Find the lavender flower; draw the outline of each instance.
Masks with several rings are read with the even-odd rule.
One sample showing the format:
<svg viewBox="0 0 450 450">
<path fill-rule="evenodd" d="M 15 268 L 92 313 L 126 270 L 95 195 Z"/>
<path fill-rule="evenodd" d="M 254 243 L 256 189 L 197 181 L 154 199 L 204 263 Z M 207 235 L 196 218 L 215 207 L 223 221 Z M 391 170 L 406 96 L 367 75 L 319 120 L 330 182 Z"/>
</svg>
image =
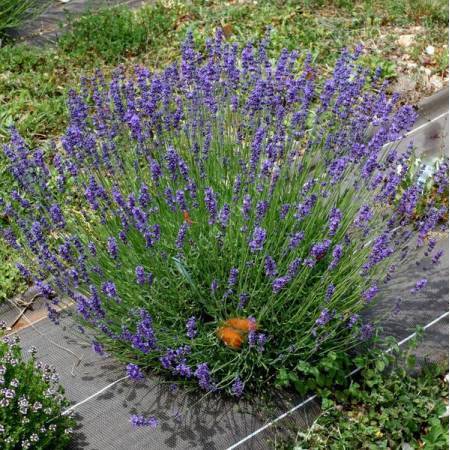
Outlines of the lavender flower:
<svg viewBox="0 0 450 450">
<path fill-rule="evenodd" d="M 317 260 L 319 260 L 323 258 L 326 254 L 331 244 L 331 240 L 324 240 L 324 241 L 317 243 L 313 245 L 310 251 L 310 255 L 316 259 Z"/>
<path fill-rule="evenodd" d="M 230 207 L 229 205 L 225 203 L 219 213 L 219 221 L 223 228 L 226 228 L 229 222 L 230 216 Z"/>
<path fill-rule="evenodd" d="M 231 387 L 231 391 L 232 395 L 237 397 L 241 397 L 244 391 L 245 385 L 245 383 L 241 381 L 241 379 L 240 378 L 236 378 L 233 383 Z"/>
<path fill-rule="evenodd" d="M 287 285 L 290 281 L 290 277 L 286 276 L 284 276 L 275 279 L 272 284 L 272 290 L 274 294 L 278 293 L 287 286 Z"/>
<path fill-rule="evenodd" d="M 65 221 L 62 212 L 58 204 L 54 204 L 50 207 L 49 211 L 52 219 L 56 226 L 60 227 L 64 227 L 65 225 Z"/>
<path fill-rule="evenodd" d="M 136 280 L 137 283 L 142 285 L 143 284 L 145 283 L 145 271 L 143 267 L 141 266 L 137 266 L 135 270 Z"/>
<path fill-rule="evenodd" d="M 288 246 L 290 250 L 297 248 L 300 243 L 304 238 L 304 232 L 296 232 L 291 238 Z"/>
<path fill-rule="evenodd" d="M 316 203 L 318 197 L 314 194 L 310 195 L 307 200 L 303 203 L 298 204 L 296 213 L 295 213 L 294 217 L 298 220 L 302 220 L 309 214 Z"/>
<path fill-rule="evenodd" d="M 139 367 L 140 366 L 134 365 L 136 364 L 129 363 L 126 367 L 127 376 L 131 379 L 135 381 L 143 380 L 144 376 Z"/>
<path fill-rule="evenodd" d="M 243 199 L 242 213 L 245 220 L 249 220 L 250 216 L 251 206 L 251 199 L 250 195 L 246 194 Z"/>
<path fill-rule="evenodd" d="M 95 244 L 93 242 L 89 242 L 88 244 L 88 248 L 92 256 L 96 256 L 97 253 Z"/>
<path fill-rule="evenodd" d="M 415 294 L 424 288 L 425 288 L 428 283 L 428 280 L 424 278 L 417 281 L 414 288 L 411 289 L 411 293 Z"/>
<path fill-rule="evenodd" d="M 335 246 L 333 250 L 332 255 L 333 258 L 329 266 L 330 271 L 331 270 L 337 267 L 337 266 L 339 262 L 342 257 L 343 253 L 343 246 L 340 244 L 339 244 Z"/>
<path fill-rule="evenodd" d="M 337 208 L 332 208 L 329 219 L 329 234 L 330 236 L 334 236 L 342 220 L 342 215 L 341 211 Z"/>
<path fill-rule="evenodd" d="M 116 298 L 117 296 L 117 292 L 115 284 L 111 281 L 106 281 L 108 282 L 103 283 L 102 288 L 102 292 L 106 295 L 111 298 Z"/>
<path fill-rule="evenodd" d="M 266 256 L 265 259 L 265 273 L 267 277 L 271 277 L 272 278 L 276 276 L 277 274 L 277 269 L 276 264 L 274 260 L 271 256 Z"/>
<path fill-rule="evenodd" d="M 379 291 L 377 285 L 373 284 L 370 288 L 363 292 L 362 296 L 364 300 L 368 303 L 376 296 Z"/>
<path fill-rule="evenodd" d="M 155 428 L 158 426 L 159 422 L 157 418 L 153 417 L 151 417 L 147 418 L 141 415 L 132 415 L 130 418 L 130 422 L 133 427 L 134 428 L 143 427 L 147 427 Z"/>
<path fill-rule="evenodd" d="M 210 226 L 216 222 L 217 210 L 217 203 L 216 196 L 212 188 L 209 187 L 205 189 L 205 196 L 204 198 L 205 204 L 210 216 L 209 222 Z"/>
<path fill-rule="evenodd" d="M 228 282 L 228 287 L 230 288 L 236 285 L 237 280 L 239 272 L 240 271 L 236 268 L 231 268 L 229 275 Z"/>
<path fill-rule="evenodd" d="M 266 200 L 262 200 L 258 202 L 256 206 L 256 219 L 258 223 L 261 222 L 267 211 L 269 204 Z"/>
<path fill-rule="evenodd" d="M 327 308 L 324 308 L 321 312 L 319 317 L 315 322 L 317 326 L 322 327 L 324 326 L 332 319 L 332 315 Z"/>
<path fill-rule="evenodd" d="M 141 308 L 140 313 L 141 319 L 137 327 L 135 334 L 131 336 L 132 347 L 140 351 L 145 354 L 149 353 L 149 351 L 155 349 L 157 345 L 157 340 L 153 328 L 153 322 L 152 318 L 148 312 Z"/>
<path fill-rule="evenodd" d="M 352 314 L 349 319 L 347 323 L 347 327 L 349 328 L 353 328 L 353 326 L 357 323 L 359 319 L 359 315 L 357 314 Z"/>
<path fill-rule="evenodd" d="M 368 323 L 362 326 L 360 332 L 360 338 L 362 341 L 366 341 L 370 339 L 373 335 L 374 331 L 374 328 L 372 324 Z"/>
<path fill-rule="evenodd" d="M 366 225 L 372 218 L 373 214 L 369 205 L 365 204 L 363 205 L 362 205 L 355 219 L 354 224 L 358 227 L 362 227 Z"/>
<path fill-rule="evenodd" d="M 184 244 L 185 237 L 189 226 L 188 225 L 185 221 L 180 227 L 178 233 L 175 245 L 178 249 L 182 249 Z"/>
<path fill-rule="evenodd" d="M 211 374 L 207 363 L 203 363 L 198 365 L 194 373 L 194 376 L 198 379 L 199 385 L 202 389 L 209 391 L 215 390 L 215 386 L 212 380 Z"/>
<path fill-rule="evenodd" d="M 194 316 L 193 316 L 189 318 L 186 323 L 186 331 L 187 329 L 186 335 L 191 339 L 192 339 L 197 335 L 196 320 Z"/>
<path fill-rule="evenodd" d="M 290 205 L 288 204 L 284 204 L 281 206 L 280 213 L 280 219 L 283 220 L 285 219 L 289 211 L 290 207 Z"/>
<path fill-rule="evenodd" d="M 266 232 L 263 228 L 259 227 L 255 227 L 253 234 L 252 239 L 249 244 L 250 249 L 252 252 L 261 251 L 263 248 L 264 243 L 266 238 Z"/>
<path fill-rule="evenodd" d="M 107 250 L 110 255 L 113 259 L 117 259 L 118 254 L 118 250 L 117 243 L 114 237 L 109 237 L 107 243 Z"/>
<path fill-rule="evenodd" d="M 241 293 L 240 295 L 239 293 L 239 298 L 238 309 L 244 309 L 249 299 L 249 294 L 245 293 Z"/>
<path fill-rule="evenodd" d="M 92 350 L 96 353 L 102 356 L 106 353 L 104 353 L 103 345 L 100 343 L 96 341 L 93 341 L 92 344 Z"/>
<path fill-rule="evenodd" d="M 325 296 L 327 300 L 330 300 L 333 295 L 335 291 L 335 286 L 333 284 L 329 284 L 326 291 Z"/>
</svg>

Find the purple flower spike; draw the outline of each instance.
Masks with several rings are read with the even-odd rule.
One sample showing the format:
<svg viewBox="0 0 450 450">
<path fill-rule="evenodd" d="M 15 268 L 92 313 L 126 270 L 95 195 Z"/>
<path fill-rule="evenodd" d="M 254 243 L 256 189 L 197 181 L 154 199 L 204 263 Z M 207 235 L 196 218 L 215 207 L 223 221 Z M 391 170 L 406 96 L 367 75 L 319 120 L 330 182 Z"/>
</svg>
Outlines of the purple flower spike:
<svg viewBox="0 0 450 450">
<path fill-rule="evenodd" d="M 332 318 L 332 315 L 327 308 L 326 308 L 322 310 L 319 317 L 315 322 L 317 326 L 322 327 L 326 325 Z"/>
<path fill-rule="evenodd" d="M 186 335 L 191 339 L 193 339 L 197 334 L 196 324 L 196 320 L 195 317 L 191 317 L 187 320 L 186 325 L 186 331 L 187 329 Z"/>
<path fill-rule="evenodd" d="M 49 212 L 50 212 L 51 217 L 56 226 L 60 227 L 64 227 L 65 223 L 65 221 L 59 205 L 55 204 L 53 204 L 50 208 Z"/>
<path fill-rule="evenodd" d="M 198 365 L 197 364 L 197 368 L 194 373 L 194 376 L 198 379 L 199 385 L 203 390 L 210 391 L 215 390 L 215 385 L 213 384 L 211 374 L 209 369 L 207 363 L 203 363 Z"/>
<path fill-rule="evenodd" d="M 428 280 L 426 279 L 420 279 L 420 280 L 416 282 L 415 286 L 412 290 L 411 288 L 411 293 L 415 294 L 424 288 L 425 288 L 428 283 Z"/>
<path fill-rule="evenodd" d="M 219 213 L 219 221 L 223 228 L 226 228 L 229 222 L 230 216 L 230 207 L 228 204 L 224 204 L 223 207 Z"/>
<path fill-rule="evenodd" d="M 362 341 L 366 341 L 370 339 L 373 335 L 374 331 L 374 328 L 372 324 L 368 323 L 362 326 L 360 330 L 360 338 Z"/>
<path fill-rule="evenodd" d="M 130 422 L 133 427 L 133 428 L 146 427 L 156 428 L 158 426 L 159 422 L 157 418 L 153 417 L 146 418 L 146 417 L 139 415 L 132 415 L 130 418 Z"/>
<path fill-rule="evenodd" d="M 329 232 L 330 236 L 334 236 L 336 233 L 337 229 L 338 229 L 342 219 L 342 214 L 340 210 L 336 208 L 332 208 L 330 215 L 329 222 Z"/>
<path fill-rule="evenodd" d="M 111 281 L 106 281 L 108 282 L 103 283 L 102 288 L 102 292 L 108 296 L 108 297 L 113 298 L 117 297 L 117 292 L 115 284 Z"/>
<path fill-rule="evenodd" d="M 277 274 L 277 269 L 275 261 L 271 256 L 266 256 L 265 261 L 265 272 L 266 276 L 272 278 L 276 276 Z"/>
<path fill-rule="evenodd" d="M 142 285 L 145 284 L 145 271 L 143 267 L 141 266 L 137 266 L 135 270 L 136 280 L 137 283 Z"/>
<path fill-rule="evenodd" d="M 333 252 L 332 254 L 333 258 L 330 264 L 329 269 L 331 270 L 337 267 L 338 264 L 343 254 L 343 246 L 340 244 L 339 244 L 334 247 Z"/>
<path fill-rule="evenodd" d="M 330 300 L 332 297 L 335 291 L 335 286 L 333 284 L 329 284 L 327 288 L 325 296 L 327 300 Z"/>
<path fill-rule="evenodd" d="M 93 341 L 92 344 L 92 350 L 96 353 L 102 356 L 106 353 L 104 353 L 103 345 L 100 343 L 96 341 Z"/>
<path fill-rule="evenodd" d="M 230 288 L 236 285 L 237 280 L 239 272 L 240 271 L 236 268 L 231 268 L 228 280 L 228 287 L 230 287 Z"/>
<path fill-rule="evenodd" d="M 374 284 L 362 294 L 363 299 L 368 303 L 376 296 L 379 291 L 378 286 Z"/>
<path fill-rule="evenodd" d="M 353 327 L 357 322 L 359 320 L 359 316 L 358 314 L 354 314 L 352 315 L 351 315 L 347 323 L 347 327 L 349 328 L 353 328 Z"/>
<path fill-rule="evenodd" d="M 107 243 L 107 250 L 110 255 L 113 259 L 117 259 L 118 254 L 118 250 L 117 243 L 114 237 L 109 237 Z"/>
<path fill-rule="evenodd" d="M 317 243 L 313 245 L 310 251 L 310 255 L 318 260 L 318 261 L 324 257 L 328 251 L 329 248 L 331 244 L 331 240 L 324 240 L 324 241 Z"/>
<path fill-rule="evenodd" d="M 272 284 L 272 290 L 274 293 L 278 293 L 279 292 L 284 288 L 286 287 L 290 280 L 290 277 L 286 276 L 284 276 L 275 279 Z"/>
<path fill-rule="evenodd" d="M 209 222 L 210 226 L 216 222 L 217 212 L 217 203 L 216 196 L 212 188 L 209 187 L 205 189 L 205 194 L 204 198 L 205 204 L 210 216 Z"/>
<path fill-rule="evenodd" d="M 241 378 L 236 378 L 233 383 L 231 387 L 231 391 L 232 395 L 237 397 L 241 397 L 244 391 L 245 385 L 246 384 L 239 379 Z"/>
<path fill-rule="evenodd" d="M 289 249 L 292 250 L 296 248 L 297 248 L 300 243 L 304 238 L 304 232 L 296 232 L 291 238 L 289 244 Z"/>
<path fill-rule="evenodd" d="M 263 247 L 266 237 L 266 232 L 263 228 L 259 227 L 256 227 L 253 233 L 252 239 L 249 244 L 250 248 L 252 252 L 260 251 L 264 248 Z"/>
<path fill-rule="evenodd" d="M 138 366 L 132 363 L 129 363 L 126 367 L 126 372 L 129 378 L 135 381 L 137 381 L 141 380 L 145 377 Z"/>
<path fill-rule="evenodd" d="M 189 225 L 185 222 L 180 226 L 175 244 L 178 249 L 182 249 L 184 244 L 185 237 L 189 227 Z"/>
</svg>

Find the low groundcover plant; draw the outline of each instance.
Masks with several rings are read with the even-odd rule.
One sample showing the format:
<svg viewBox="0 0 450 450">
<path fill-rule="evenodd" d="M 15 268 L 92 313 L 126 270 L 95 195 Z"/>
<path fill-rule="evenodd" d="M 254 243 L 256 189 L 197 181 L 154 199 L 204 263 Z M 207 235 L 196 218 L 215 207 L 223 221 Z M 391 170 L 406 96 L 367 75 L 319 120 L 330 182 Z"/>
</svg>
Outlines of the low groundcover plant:
<svg viewBox="0 0 450 450">
<path fill-rule="evenodd" d="M 396 195 L 413 157 L 413 145 L 405 152 L 397 152 L 397 143 L 412 126 L 416 117 L 413 107 L 400 104 L 398 96 L 388 97 L 382 80 L 357 65 L 361 49 L 342 52 L 331 78 L 320 83 L 309 54 L 302 58 L 295 52 L 283 51 L 274 63 L 267 58 L 268 38 L 257 45 L 248 44 L 240 51 L 219 34 L 206 42 L 204 53 L 197 51 L 189 34 L 182 48 L 182 59 L 158 74 L 138 66 L 130 77 L 119 67 L 109 84 L 99 72 L 93 79 L 84 79 L 79 92 L 72 91 L 69 98 L 70 124 L 59 142 L 52 143 L 47 154 L 41 149 L 30 150 L 14 129 L 5 153 L 18 186 L 2 202 L 9 224 L 2 233 L 9 244 L 22 251 L 21 274 L 38 285 L 48 300 L 50 316 L 57 322 L 59 299 L 71 298 L 82 323 L 96 331 L 94 350 L 111 352 L 128 364 L 129 377 L 140 379 L 142 370 L 151 367 L 181 381 L 195 381 L 202 389 L 238 395 L 271 379 L 278 369 L 296 366 L 299 360 L 312 362 L 331 351 L 346 351 L 371 338 L 375 324 L 362 321 L 360 313 L 373 302 L 380 288 L 405 264 L 416 246 L 428 246 L 434 263 L 440 259 L 430 234 L 447 211 L 430 201 L 419 222 L 412 219 L 421 194 L 421 183 L 412 183 L 397 200 Z M 442 189 L 447 181 L 447 165 L 442 162 L 434 176 Z M 425 278 L 412 288 L 414 292 L 426 286 Z"/>
<path fill-rule="evenodd" d="M 63 394 L 62 388 L 58 385 L 59 379 L 58 375 L 53 367 L 36 360 L 36 349 L 30 348 L 30 357 L 26 359 L 23 358 L 18 338 L 5 336 L 0 341 L 0 448 L 5 450 L 22 449 L 64 449 L 70 440 L 74 421 L 69 415 L 62 415 L 63 409 L 69 405 Z"/>
</svg>

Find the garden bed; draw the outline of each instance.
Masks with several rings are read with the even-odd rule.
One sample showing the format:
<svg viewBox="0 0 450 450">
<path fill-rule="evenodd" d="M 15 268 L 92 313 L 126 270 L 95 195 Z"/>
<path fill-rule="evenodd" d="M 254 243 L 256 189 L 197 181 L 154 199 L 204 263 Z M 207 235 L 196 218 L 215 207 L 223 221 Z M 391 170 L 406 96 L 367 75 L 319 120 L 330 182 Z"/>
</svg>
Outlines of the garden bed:
<svg viewBox="0 0 450 450">
<path fill-rule="evenodd" d="M 61 326 L 53 329 L 38 308 L 24 318 L 36 322 L 27 328 L 22 318 L 11 331 L 42 344 L 48 357 L 64 368 L 68 393 L 82 425 L 73 446 L 101 446 L 142 447 L 144 437 L 165 447 L 220 448 L 268 446 L 264 436 L 275 428 L 262 425 L 286 411 L 297 428 L 305 428 L 315 409 L 314 402 L 275 388 L 291 385 L 304 394 L 326 383 L 343 383 L 355 349 L 367 348 L 381 322 L 382 332 L 404 342 L 418 324 L 446 333 L 448 287 L 444 283 L 449 259 L 438 265 L 448 230 L 436 225 L 446 220 L 448 184 L 446 180 L 448 145 L 445 129 L 448 113 L 440 112 L 407 133 L 407 139 L 387 150 L 387 145 L 412 128 L 415 117 L 414 108 L 389 101 L 379 77 L 382 69 L 367 73 L 354 65 L 362 48 L 340 54 L 332 78 L 313 87 L 315 71 L 307 55 L 299 79 L 293 70 L 298 54 L 283 51 L 272 70 L 263 40 L 254 58 L 254 46 L 247 44 L 236 66 L 237 49 L 224 42 L 223 29 L 207 47 L 207 59 L 196 53 L 191 33 L 183 45 L 181 65 L 168 67 L 162 76 L 137 67 L 134 82 L 119 68 L 108 88 L 100 73 L 69 94 L 70 126 L 57 144 L 48 148 L 52 155 L 47 162 L 41 149 L 29 150 L 15 129 L 5 152 L 19 190 L 5 195 L 3 236 L 12 248 L 22 250 L 23 265 L 17 265 L 24 278 L 35 283 L 48 302 L 50 318 Z M 98 354 L 94 360 L 83 358 L 90 345 Z M 440 338 L 423 351 L 436 355 Z M 414 157 L 409 141 L 413 140 L 424 167 Z M 388 283 L 394 271 L 399 275 L 395 283 Z M 145 427 L 127 433 L 131 424 Z M 240 403 L 230 400 L 245 393 Z M 70 315 L 80 315 L 77 326 Z M 81 389 L 75 384 L 88 381 Z"/>
</svg>

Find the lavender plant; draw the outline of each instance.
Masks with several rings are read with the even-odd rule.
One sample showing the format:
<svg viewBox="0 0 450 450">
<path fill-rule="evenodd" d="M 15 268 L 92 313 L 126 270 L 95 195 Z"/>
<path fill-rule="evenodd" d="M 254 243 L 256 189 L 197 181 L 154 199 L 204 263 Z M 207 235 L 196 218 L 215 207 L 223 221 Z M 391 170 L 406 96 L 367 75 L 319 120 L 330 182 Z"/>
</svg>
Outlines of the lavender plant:
<svg viewBox="0 0 450 450">
<path fill-rule="evenodd" d="M 21 249 L 24 260 L 18 269 L 47 296 L 50 316 L 58 321 L 58 303 L 70 297 L 83 324 L 98 333 L 93 348 L 100 353 L 106 349 L 131 366 L 134 374 L 151 367 L 181 381 L 195 381 L 202 389 L 226 391 L 238 397 L 248 388 L 271 378 L 278 369 L 294 367 L 300 360 L 311 363 L 331 351 L 346 351 L 369 340 L 375 324 L 363 322 L 359 314 L 374 302 L 380 288 L 407 261 L 416 246 L 427 246 L 429 234 L 447 211 L 430 203 L 420 221 L 411 220 L 419 197 L 413 186 L 394 201 L 413 156 L 413 144 L 404 153 L 397 150 L 398 142 L 413 125 L 416 115 L 413 108 L 386 94 L 386 84 L 358 65 L 360 50 L 342 52 L 331 78 L 320 83 L 308 54 L 301 63 L 298 52 L 283 51 L 274 63 L 267 58 L 268 40 L 240 49 L 225 42 L 219 32 L 202 54 L 195 49 L 190 35 L 183 45 L 181 59 L 157 74 L 138 66 L 130 77 L 119 67 L 108 84 L 100 73 L 82 81 L 80 92 L 72 91 L 69 97 L 70 124 L 59 142 L 51 144 L 52 161 L 46 160 L 42 149 L 30 150 L 13 128 L 11 142 L 5 149 L 10 171 L 20 187 L 2 201 L 9 224 L 1 233 L 11 246 Z"/>
<path fill-rule="evenodd" d="M 64 449 L 70 441 L 74 420 L 70 417 L 62 414 L 63 409 L 69 405 L 63 394 L 62 388 L 58 386 L 58 376 L 54 368 L 36 360 L 36 349 L 30 349 L 30 358 L 24 360 L 17 337 L 3 337 L 0 343 L 0 447 L 5 450 L 22 449 Z"/>
</svg>

